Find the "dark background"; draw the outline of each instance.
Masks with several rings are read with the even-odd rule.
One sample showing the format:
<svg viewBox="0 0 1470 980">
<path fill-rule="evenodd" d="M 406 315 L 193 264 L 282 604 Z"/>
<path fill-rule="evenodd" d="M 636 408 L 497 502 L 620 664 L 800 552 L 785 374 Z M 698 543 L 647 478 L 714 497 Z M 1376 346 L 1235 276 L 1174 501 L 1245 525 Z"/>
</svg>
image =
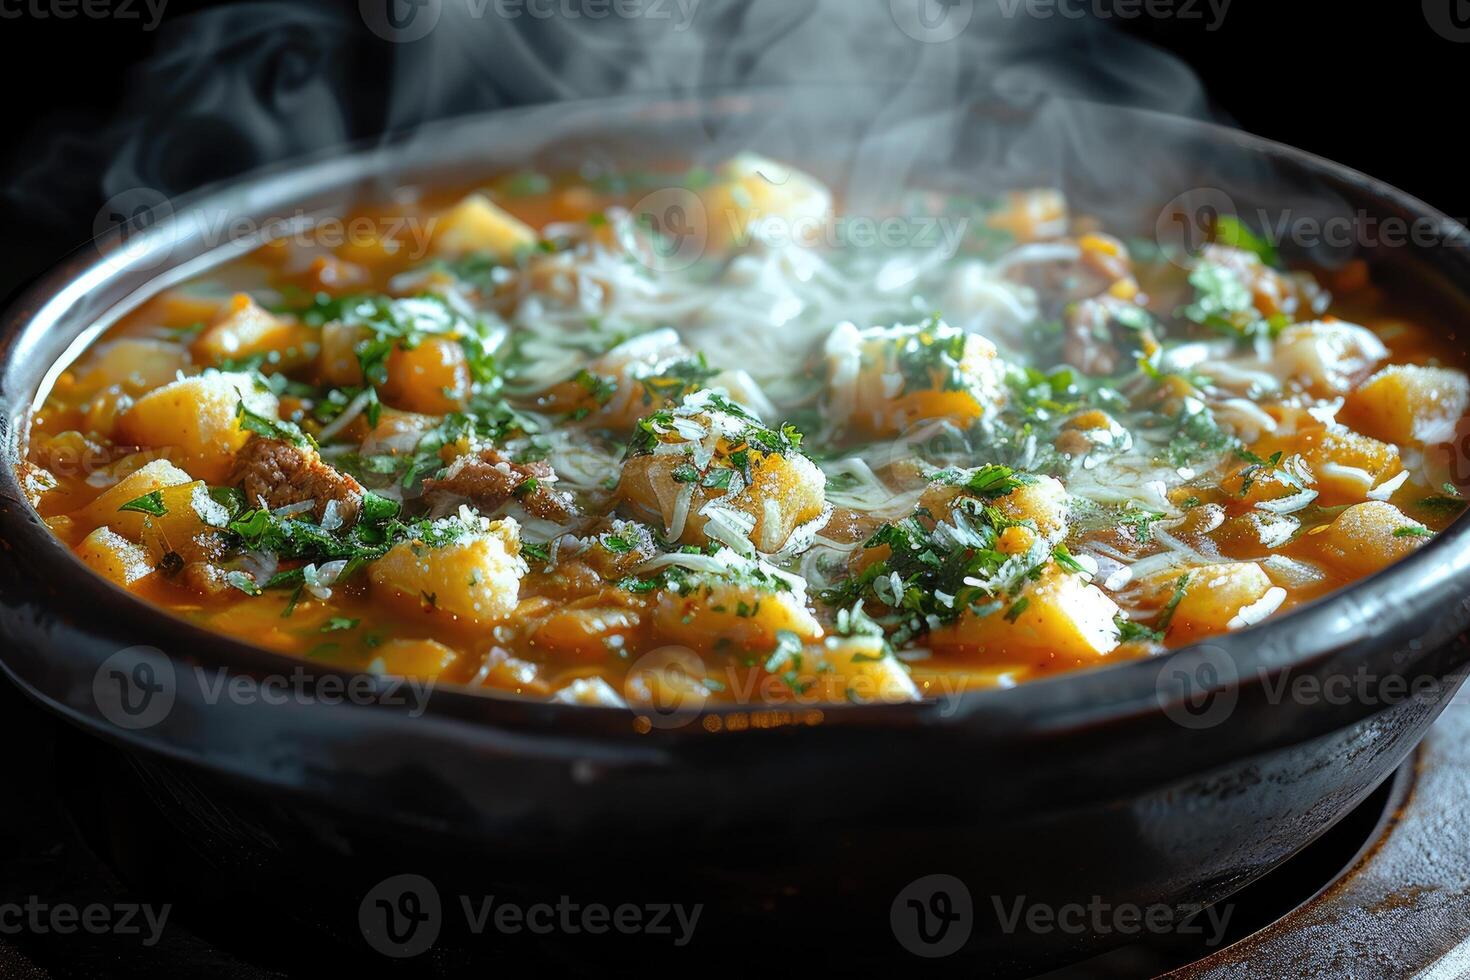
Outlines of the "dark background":
<svg viewBox="0 0 1470 980">
<path fill-rule="evenodd" d="M 1414 0 L 1359 6 L 1304 0 L 1232 0 L 1216 30 L 1206 7 L 1198 0 L 1201 17 L 1109 16 L 1105 30 L 1123 30 L 1174 53 L 1200 76 L 1213 113 L 1253 132 L 1308 149 L 1378 176 L 1461 218 L 1470 215 L 1470 196 L 1461 179 L 1461 97 L 1470 44 L 1450 41 L 1430 25 L 1464 0 Z M 131 3 L 137 19 L 35 16 L 61 0 L 0 0 L 0 91 L 5 92 L 6 138 L 0 148 L 0 296 L 90 238 L 92 220 L 105 197 L 99 176 L 109 164 L 106 131 L 150 111 L 163 117 L 152 125 L 168 126 L 168 108 L 143 104 L 151 95 L 138 84 L 144 62 L 163 63 L 176 54 L 180 35 L 197 29 L 197 14 L 229 3 L 167 0 L 161 29 L 148 32 L 142 0 L 104 0 L 114 4 Z M 253 25 L 264 31 L 262 40 L 249 40 L 283 62 L 266 73 L 284 76 L 327 68 L 341 97 L 343 136 L 367 137 L 384 129 L 395 48 L 365 30 L 356 0 L 297 1 L 280 6 L 299 12 L 316 7 L 340 17 L 341 29 L 283 55 L 276 50 L 291 27 L 270 27 L 269 4 L 251 4 L 227 31 Z M 222 176 L 300 149 L 292 145 L 242 147 L 194 119 L 183 137 L 192 170 Z M 1070 0 L 1088 11 L 1116 0 Z M 732 0 L 702 0 L 713 9 Z"/>
</svg>

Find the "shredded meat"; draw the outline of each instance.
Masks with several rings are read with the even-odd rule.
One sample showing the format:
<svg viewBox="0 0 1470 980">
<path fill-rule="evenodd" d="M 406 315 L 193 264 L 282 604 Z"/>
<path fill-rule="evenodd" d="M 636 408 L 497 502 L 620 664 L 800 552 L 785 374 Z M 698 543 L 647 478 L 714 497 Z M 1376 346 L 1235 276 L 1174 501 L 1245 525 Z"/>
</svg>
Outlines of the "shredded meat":
<svg viewBox="0 0 1470 980">
<path fill-rule="evenodd" d="M 360 512 L 364 490 L 357 480 L 323 462 L 315 450 L 281 441 L 256 436 L 242 448 L 236 462 L 235 482 L 239 483 L 251 505 L 262 498 L 273 509 L 312 500 L 317 519 L 321 521 L 331 501 L 335 501 L 344 526 L 352 524 Z"/>
<path fill-rule="evenodd" d="M 491 447 L 456 458 L 442 478 L 424 480 L 425 492 L 468 498 L 484 511 L 493 511 L 515 498 L 532 516 L 556 522 L 564 522 L 578 515 L 571 495 L 552 486 L 558 478 L 551 466 L 543 461 L 515 463 Z"/>
</svg>

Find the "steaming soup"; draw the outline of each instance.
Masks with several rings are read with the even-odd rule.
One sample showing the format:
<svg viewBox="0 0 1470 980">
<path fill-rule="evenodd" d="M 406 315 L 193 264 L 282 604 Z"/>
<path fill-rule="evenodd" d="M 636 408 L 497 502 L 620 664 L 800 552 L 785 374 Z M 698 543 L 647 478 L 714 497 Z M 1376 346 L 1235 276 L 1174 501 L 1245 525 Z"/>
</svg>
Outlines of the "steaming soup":
<svg viewBox="0 0 1470 980">
<path fill-rule="evenodd" d="M 93 571 L 180 617 L 279 651 L 374 671 L 486 686 L 565 703 L 633 706 L 683 699 L 831 702 L 916 699 L 1138 657 L 1259 622 L 1384 567 L 1421 546 L 1465 507 L 1458 488 L 1435 475 L 1436 446 L 1450 439 L 1470 397 L 1435 330 L 1383 295 L 1361 263 L 1327 274 L 1285 270 L 1271 247 L 1228 218 L 1196 257 L 1117 239 L 1048 189 L 981 201 L 912 193 L 885 215 L 833 217 L 833 196 L 815 177 L 748 155 L 712 171 L 574 179 L 515 173 L 465 195 L 412 195 L 303 241 L 284 239 L 134 310 L 64 372 L 32 421 L 22 479 L 48 526 Z"/>
</svg>

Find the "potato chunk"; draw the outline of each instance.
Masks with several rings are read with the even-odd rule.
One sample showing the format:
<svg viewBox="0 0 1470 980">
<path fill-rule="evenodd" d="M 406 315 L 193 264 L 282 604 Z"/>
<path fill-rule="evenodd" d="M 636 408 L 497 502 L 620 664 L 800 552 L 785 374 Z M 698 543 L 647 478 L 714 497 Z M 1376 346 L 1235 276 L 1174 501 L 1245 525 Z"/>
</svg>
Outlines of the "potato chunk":
<svg viewBox="0 0 1470 980">
<path fill-rule="evenodd" d="M 934 649 L 981 655 L 991 661 L 1009 656 L 1061 663 L 1091 661 L 1112 651 L 1119 644 L 1119 632 L 1113 618 L 1121 611 L 1109 596 L 1080 577 L 1052 564 L 1010 607 L 982 616 L 967 609 L 955 623 L 931 632 L 930 641 Z"/>
<path fill-rule="evenodd" d="M 969 334 L 935 320 L 926 324 L 861 330 L 849 323 L 841 324 L 829 335 L 825 348 L 828 371 L 828 414 L 841 429 L 875 438 L 895 436 L 929 420 L 946 420 L 965 427 L 1004 402 L 1003 368 L 993 344 L 977 334 Z"/>
<path fill-rule="evenodd" d="M 727 572 L 707 573 L 676 579 L 656 595 L 651 624 L 662 641 L 681 644 L 701 652 L 738 651 L 765 653 L 775 650 L 780 632 L 789 632 L 804 642 L 822 637 L 822 629 L 807 608 L 802 583 L 762 563 L 743 559 L 724 548 L 713 559 L 724 564 Z"/>
<path fill-rule="evenodd" d="M 396 346 L 387 359 L 387 383 L 380 388 L 383 399 L 395 407 L 408 411 L 432 415 L 442 415 L 462 409 L 470 395 L 471 381 L 469 366 L 464 350 L 460 343 L 451 337 L 425 337 L 411 349 Z"/>
<path fill-rule="evenodd" d="M 536 621 L 529 631 L 531 645 L 558 656 L 581 661 L 602 662 L 614 651 L 627 647 L 630 638 L 638 629 L 642 620 L 641 612 L 633 602 L 599 595 L 591 595 L 557 606 Z"/>
<path fill-rule="evenodd" d="M 191 364 L 188 353 L 181 345 L 158 339 L 128 337 L 100 345 L 83 358 L 74 371 L 77 379 L 74 393 L 83 395 L 116 385 L 131 394 L 148 391 L 168 383 Z"/>
<path fill-rule="evenodd" d="M 805 245 L 819 244 L 820 226 L 832 209 L 831 192 L 814 177 L 759 155 L 742 153 L 719 168 L 714 182 L 700 192 L 707 223 L 709 245 L 716 250 L 743 243 L 751 233 L 775 244 L 795 243 Z"/>
<path fill-rule="evenodd" d="M 147 463 L 120 481 L 73 515 L 79 527 L 89 529 L 105 526 L 135 541 L 141 532 L 146 514 L 138 511 L 119 511 L 120 507 L 152 492 L 166 488 L 191 483 L 192 477 L 164 458 Z"/>
<path fill-rule="evenodd" d="M 209 561 L 218 557 L 223 548 L 218 532 L 228 524 L 229 517 L 226 508 L 211 498 L 203 481 L 193 482 L 160 489 L 152 500 L 163 513 L 155 514 L 145 513 L 138 538 L 154 562 L 158 562 L 171 552 L 186 562 Z"/>
<path fill-rule="evenodd" d="M 1339 573 L 1354 577 L 1365 576 L 1409 555 L 1425 543 L 1427 531 L 1424 525 L 1408 517 L 1391 504 L 1383 501 L 1368 501 L 1347 508 L 1324 530 L 1311 534 L 1308 539 L 1317 547 L 1326 565 Z"/>
<path fill-rule="evenodd" d="M 854 636 L 846 638 L 828 637 L 821 646 L 809 646 L 802 667 L 797 671 L 803 694 L 810 698 L 837 703 L 898 703 L 919 700 L 920 694 L 908 671 L 897 658 L 885 650 L 881 637 Z"/>
<path fill-rule="evenodd" d="M 1329 506 L 1366 500 L 1367 493 L 1398 474 L 1402 469 L 1398 447 L 1343 428 L 1304 434 L 1301 440 L 1303 459 L 1316 477 L 1315 487 L 1321 493 L 1317 503 Z"/>
<path fill-rule="evenodd" d="M 518 251 L 535 246 L 537 235 L 534 229 L 499 207 L 482 194 L 475 193 L 467 196 L 438 218 L 432 234 L 432 248 L 438 255 L 457 256 L 472 252 L 488 252 L 502 259 L 512 259 Z"/>
<path fill-rule="evenodd" d="M 96 529 L 86 536 L 75 550 L 78 557 L 95 571 L 119 585 L 129 588 L 154 572 L 154 565 L 144 549 L 105 526 Z"/>
<path fill-rule="evenodd" d="M 1068 533 L 1067 517 L 1070 509 L 1070 498 L 1060 481 L 1050 476 L 1027 477 L 1021 486 L 991 501 L 1009 520 L 1033 522 L 1039 534 L 1054 543 L 1062 541 Z M 983 467 L 972 470 L 958 470 L 950 472 L 926 490 L 920 500 L 920 506 L 939 519 L 943 519 L 957 497 L 967 494 L 964 483 L 979 473 L 982 478 L 987 469 Z M 1031 546 L 1028 541 L 1024 546 L 1013 549 L 1002 547 L 1008 553 L 1024 551 Z M 1006 531 L 1023 530 L 1019 528 L 1010 528 Z"/>
<path fill-rule="evenodd" d="M 1348 392 L 1390 354 L 1379 338 L 1369 330 L 1351 323 L 1329 320 L 1293 325 L 1283 330 L 1276 342 L 1274 362 L 1278 376 L 1284 381 L 1294 381 L 1317 397 L 1330 397 Z"/>
<path fill-rule="evenodd" d="M 176 448 L 185 466 L 193 475 L 214 485 L 227 478 L 233 466 L 234 455 L 252 435 L 240 425 L 236 410 L 240 401 L 257 414 L 275 417 L 278 401 L 272 393 L 258 389 L 250 375 L 215 372 L 179 380 L 144 395 L 118 420 L 117 441 L 143 446 Z"/>
<path fill-rule="evenodd" d="M 316 357 L 320 344 L 316 331 L 303 325 L 276 317 L 259 306 L 248 295 L 241 293 L 235 295 L 193 343 L 190 353 L 203 365 L 217 365 L 227 360 L 242 360 L 264 354 L 262 370 L 286 370 L 307 364 Z"/>
<path fill-rule="evenodd" d="M 701 544 L 708 538 L 748 551 L 741 542 L 747 540 L 760 552 L 771 555 L 786 547 L 796 529 L 822 518 L 826 511 L 824 473 L 795 448 L 801 436 L 788 427 L 777 432 L 761 424 L 742 408 L 713 392 L 705 391 L 686 397 L 680 408 L 657 413 L 640 422 L 640 452 L 625 463 L 617 494 L 640 519 L 662 522 L 670 537 L 688 544 Z"/>
<path fill-rule="evenodd" d="M 1208 565 L 1191 570 L 1171 619 L 1171 635 L 1177 636 L 1181 634 L 1211 635 L 1259 622 L 1277 608 L 1285 597 L 1285 591 L 1274 586 L 1264 570 L 1258 564 L 1247 562 L 1232 562 Z M 1174 590 L 1178 577 L 1170 574 L 1160 590 L 1167 596 Z"/>
<path fill-rule="evenodd" d="M 1470 380 L 1459 370 L 1408 365 L 1391 365 L 1376 373 L 1348 397 L 1341 417 L 1345 423 L 1374 438 L 1400 445 L 1425 445 L 1453 439 L 1456 425 L 1470 406 Z"/>
<path fill-rule="evenodd" d="M 520 555 L 519 527 L 513 519 L 502 519 L 470 533 L 462 533 L 449 543 L 436 546 L 423 538 L 399 543 L 371 566 L 370 576 L 374 590 L 402 607 L 423 609 L 429 615 L 449 616 L 475 626 L 503 621 L 514 611 L 526 566 Z M 435 530 L 453 534 L 452 518 L 441 521 Z"/>
<path fill-rule="evenodd" d="M 449 646 L 431 639 L 411 639 L 395 638 L 387 641 L 375 649 L 375 656 L 367 668 L 370 673 L 398 675 L 403 677 L 433 679 L 458 659 L 458 653 Z"/>
</svg>

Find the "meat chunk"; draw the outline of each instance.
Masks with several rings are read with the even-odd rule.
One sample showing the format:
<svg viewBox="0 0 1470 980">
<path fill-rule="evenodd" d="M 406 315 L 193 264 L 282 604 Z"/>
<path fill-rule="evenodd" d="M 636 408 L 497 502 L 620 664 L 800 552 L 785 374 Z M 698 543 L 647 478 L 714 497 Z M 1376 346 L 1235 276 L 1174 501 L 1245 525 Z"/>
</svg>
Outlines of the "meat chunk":
<svg viewBox="0 0 1470 980">
<path fill-rule="evenodd" d="M 242 448 L 237 459 L 235 479 L 252 505 L 261 499 L 272 509 L 309 501 L 314 502 L 314 512 L 318 520 L 322 520 L 332 502 L 336 502 L 336 511 L 345 526 L 355 522 L 360 511 L 364 490 L 357 480 L 325 463 L 314 449 L 278 440 L 256 436 Z"/>
<path fill-rule="evenodd" d="M 483 511 L 492 512 L 514 498 L 532 516 L 555 522 L 564 522 L 576 516 L 576 508 L 570 493 L 555 489 L 556 475 L 552 467 L 544 461 L 516 463 L 494 448 L 485 448 L 456 458 L 441 478 L 424 480 L 425 493 L 444 494 L 467 498 Z"/>
</svg>

